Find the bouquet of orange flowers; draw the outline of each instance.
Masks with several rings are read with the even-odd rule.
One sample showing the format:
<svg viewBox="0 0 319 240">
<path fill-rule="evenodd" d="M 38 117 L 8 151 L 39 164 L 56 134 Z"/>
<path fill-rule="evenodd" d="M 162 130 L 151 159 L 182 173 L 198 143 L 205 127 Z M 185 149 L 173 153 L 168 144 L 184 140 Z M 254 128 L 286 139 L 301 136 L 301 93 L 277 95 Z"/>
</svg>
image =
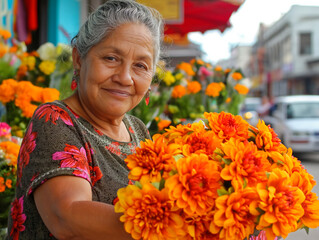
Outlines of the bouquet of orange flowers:
<svg viewBox="0 0 319 240">
<path fill-rule="evenodd" d="M 118 201 L 115 205 L 115 211 L 124 214 L 119 218 L 124 224 L 125 229 L 135 239 L 154 239 L 158 240 L 181 239 L 225 239 L 229 240 L 250 239 L 276 239 L 277 235 L 285 238 L 290 233 L 302 228 L 315 228 L 319 226 L 319 201 L 316 195 L 312 190 L 315 184 L 314 178 L 310 175 L 297 158 L 293 156 L 292 150 L 286 148 L 271 127 L 260 120 L 256 128 L 250 125 L 239 116 L 224 112 L 218 113 L 210 113 L 204 112 L 204 120 L 192 124 L 171 126 L 162 134 L 153 135 L 153 140 L 147 140 L 138 147 L 135 154 L 128 156 L 125 161 L 130 170 L 128 178 L 136 183 L 118 190 Z"/>
<path fill-rule="evenodd" d="M 4 81 L 0 85 L 0 101 L 5 105 L 6 109 L 6 117 L 5 121 L 12 127 L 12 134 L 22 138 L 28 123 L 38 105 L 42 103 L 54 101 L 59 99 L 59 91 L 54 88 L 44 88 L 33 85 L 30 81 L 17 81 L 13 79 L 2 80 Z"/>
</svg>

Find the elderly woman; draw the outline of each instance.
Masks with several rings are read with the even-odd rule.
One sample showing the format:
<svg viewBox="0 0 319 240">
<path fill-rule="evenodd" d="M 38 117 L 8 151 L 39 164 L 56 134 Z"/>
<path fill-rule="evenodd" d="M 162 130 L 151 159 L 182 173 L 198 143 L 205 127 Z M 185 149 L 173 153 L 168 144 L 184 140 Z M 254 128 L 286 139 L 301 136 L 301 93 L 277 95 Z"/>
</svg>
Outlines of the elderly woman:
<svg viewBox="0 0 319 240">
<path fill-rule="evenodd" d="M 21 147 L 18 163 L 17 189 L 9 217 L 8 234 L 9 239 L 130 239 L 112 205 L 118 189 L 128 184 L 128 171 L 124 159 L 135 150 L 141 140 L 149 137 L 146 127 L 140 120 L 125 113 L 133 108 L 147 95 L 159 56 L 162 31 L 162 21 L 157 12 L 131 0 L 110 0 L 93 12 L 72 41 L 73 51 L 74 77 L 71 85 L 77 88 L 73 95 L 64 100 L 41 105 L 36 111 L 30 123 Z"/>
</svg>

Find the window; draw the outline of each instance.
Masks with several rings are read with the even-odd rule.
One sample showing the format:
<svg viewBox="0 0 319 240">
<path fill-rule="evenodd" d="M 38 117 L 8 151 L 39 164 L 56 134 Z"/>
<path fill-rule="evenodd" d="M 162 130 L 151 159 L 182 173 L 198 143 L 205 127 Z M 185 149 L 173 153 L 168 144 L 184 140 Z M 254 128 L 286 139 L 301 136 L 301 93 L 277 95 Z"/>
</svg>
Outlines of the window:
<svg viewBox="0 0 319 240">
<path fill-rule="evenodd" d="M 299 50 L 300 55 L 308 55 L 312 54 L 312 50 L 311 37 L 311 33 L 301 33 L 299 36 L 300 41 Z"/>
</svg>

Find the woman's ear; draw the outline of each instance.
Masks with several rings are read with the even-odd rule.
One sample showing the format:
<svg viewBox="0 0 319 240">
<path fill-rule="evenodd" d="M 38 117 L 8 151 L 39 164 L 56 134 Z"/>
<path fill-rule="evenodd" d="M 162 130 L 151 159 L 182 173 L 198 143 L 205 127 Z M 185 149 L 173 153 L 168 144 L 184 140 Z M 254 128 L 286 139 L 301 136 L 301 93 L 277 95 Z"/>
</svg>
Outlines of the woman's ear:
<svg viewBox="0 0 319 240">
<path fill-rule="evenodd" d="M 73 65 L 74 69 L 80 69 L 81 65 L 81 58 L 76 47 L 73 47 L 72 52 Z"/>
</svg>

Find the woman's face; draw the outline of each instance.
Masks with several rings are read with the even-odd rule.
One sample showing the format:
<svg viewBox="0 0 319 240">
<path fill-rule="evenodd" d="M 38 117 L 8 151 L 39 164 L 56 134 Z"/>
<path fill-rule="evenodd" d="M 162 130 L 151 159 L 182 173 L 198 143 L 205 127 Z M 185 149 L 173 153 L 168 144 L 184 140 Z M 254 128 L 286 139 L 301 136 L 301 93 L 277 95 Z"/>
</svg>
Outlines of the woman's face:
<svg viewBox="0 0 319 240">
<path fill-rule="evenodd" d="M 90 49 L 87 55 L 81 60 L 76 51 L 74 57 L 78 66 L 74 66 L 80 69 L 80 80 L 78 89 L 81 102 L 85 108 L 100 118 L 114 118 L 121 117 L 139 103 L 147 92 L 152 80 L 154 52 L 152 39 L 150 31 L 142 24 L 127 23 L 117 28 L 106 38 Z"/>
</svg>

